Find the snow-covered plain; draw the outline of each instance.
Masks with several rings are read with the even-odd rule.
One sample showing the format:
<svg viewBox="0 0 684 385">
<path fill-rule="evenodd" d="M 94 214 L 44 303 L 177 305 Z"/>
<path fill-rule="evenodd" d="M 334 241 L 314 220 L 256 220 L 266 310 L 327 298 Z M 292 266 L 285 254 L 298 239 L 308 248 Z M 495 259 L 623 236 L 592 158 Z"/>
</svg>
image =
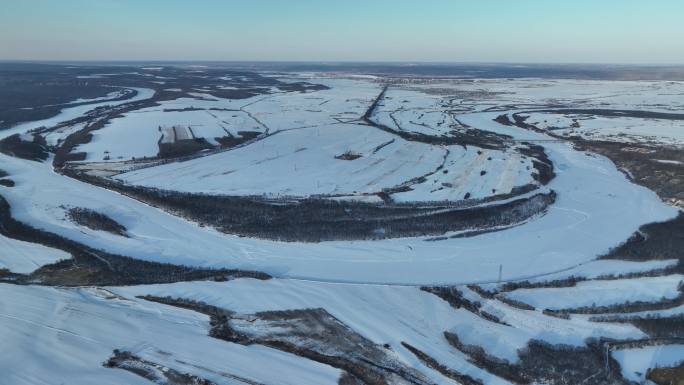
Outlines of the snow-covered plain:
<svg viewBox="0 0 684 385">
<path fill-rule="evenodd" d="M 518 360 L 518 351 L 526 346 L 531 339 L 541 340 L 554 344 L 562 344 L 574 346 L 582 346 L 587 338 L 603 337 L 619 339 L 637 339 L 645 337 L 644 333 L 630 324 L 594 323 L 584 319 L 576 319 L 568 320 L 547 316 L 538 311 L 522 310 L 514 308 L 497 300 L 482 298 L 466 287 L 459 288 L 467 299 L 482 303 L 481 310 L 498 317 L 505 324 L 497 323 L 486 320 L 480 319 L 473 314 L 464 310 L 458 311 L 465 316 L 466 321 L 460 322 L 449 331 L 455 333 L 463 343 L 483 347 L 489 354 L 514 363 Z"/>
<path fill-rule="evenodd" d="M 325 281 L 419 284 L 496 282 L 500 265 L 505 280 L 523 279 L 568 269 L 592 260 L 627 238 L 643 224 L 673 218 L 678 211 L 661 202 L 653 192 L 632 183 L 606 158 L 576 151 L 566 143 L 543 143 L 558 175 L 547 187 L 558 193 L 558 198 L 545 215 L 508 230 L 466 238 L 426 242 L 421 237 L 370 241 L 337 241 L 318 243 L 279 242 L 231 236 L 198 226 L 118 194 L 54 174 L 49 164 L 27 162 L 1 155 L 3 166 L 12 175 L 18 185 L 5 193 L 17 219 L 99 249 L 143 259 L 194 266 L 239 268 L 264 271 L 278 276 Z M 353 161 L 338 160 L 330 156 L 347 148 L 343 143 L 364 143 L 367 134 L 371 143 L 383 143 L 388 135 L 365 126 L 340 124 L 329 127 L 357 130 L 348 135 L 335 130 L 320 130 L 323 138 L 336 132 L 323 146 L 315 146 L 318 132 L 313 128 L 282 132 L 247 147 L 185 162 L 159 166 L 122 175 L 140 175 L 143 183 L 165 183 L 177 188 L 193 189 L 198 176 L 211 174 L 212 178 L 199 179 L 195 186 L 219 192 L 233 176 L 220 174 L 234 169 L 232 163 L 258 161 L 260 145 L 278 152 L 276 139 L 296 135 L 289 141 L 283 141 L 282 155 L 292 160 L 311 157 L 308 161 L 290 163 L 286 161 L 273 163 L 276 171 L 263 174 L 276 179 L 263 181 L 248 173 L 241 174 L 240 183 L 250 187 L 242 193 L 257 193 L 268 184 L 286 186 L 290 195 L 314 187 L 326 192 L 335 191 L 335 186 L 324 182 L 334 179 L 345 180 L 329 170 L 331 161 L 350 175 L 357 169 L 353 162 L 369 162 L 362 157 Z M 64 207 L 85 207 L 106 214 L 127 228 L 130 239 L 84 228 L 67 221 Z M 428 167 L 415 159 L 437 159 L 445 153 L 438 147 L 428 150 L 417 146 L 412 151 L 402 150 L 388 164 L 398 170 L 402 163 L 419 170 L 391 176 L 383 187 L 436 168 L 434 160 Z M 462 114 L 459 119 L 472 127 L 493 132 L 503 132 L 519 140 L 546 140 L 548 136 L 515 127 L 503 126 L 493 121 L 499 112 Z M 321 178 L 302 182 L 306 187 L 288 181 L 297 178 L 300 168 L 317 173 Z M 347 178 L 353 190 L 374 181 L 372 177 L 357 179 Z M 194 165 L 225 157 L 202 174 Z M 325 160 L 319 156 L 330 146 Z M 389 145 L 374 154 L 392 150 Z M 391 145 L 402 147 L 399 139 Z M 183 167 L 192 167 L 184 176 Z M 232 154 L 244 154 L 244 160 Z M 384 175 L 378 171 L 368 171 L 377 175 Z M 298 147 L 310 149 L 297 152 Z"/>
<path fill-rule="evenodd" d="M 652 273 L 677 266 L 679 260 L 675 259 L 667 260 L 655 260 L 640 262 L 620 260 L 612 260 L 602 259 L 600 260 L 593 260 L 565 270 L 535 277 L 526 280 L 532 283 L 536 283 L 549 282 L 571 278 L 584 279 L 597 279 L 609 277 L 616 277 L 624 275 L 643 273 Z M 495 290 L 501 286 L 500 282 L 480 285 L 487 290 Z"/>
<path fill-rule="evenodd" d="M 562 79 L 555 80 L 539 79 L 475 79 L 473 80 L 460 80 L 448 82 L 436 82 L 429 87 L 446 95 L 453 95 L 452 104 L 470 106 L 477 110 L 494 107 L 496 110 L 531 109 L 530 107 L 555 105 L 582 108 L 594 108 L 649 111 L 675 113 L 684 111 L 684 103 L 681 98 L 684 93 L 684 81 L 606 81 Z"/>
<path fill-rule="evenodd" d="M 469 362 L 467 356 L 448 344 L 443 332 L 455 333 L 463 343 L 483 347 L 490 355 L 515 363 L 520 349 L 533 339 L 582 347 L 588 337 L 605 337 L 620 340 L 647 338 L 645 333 L 628 323 L 593 322 L 583 315 L 566 319 L 545 315 L 538 309 L 617 304 L 635 300 L 652 301 L 676 297 L 681 275 L 596 281 L 601 276 L 648 272 L 672 267 L 677 261 L 632 262 L 594 259 L 624 241 L 643 224 L 670 219 L 678 213 L 649 190 L 631 183 L 607 158 L 574 150 L 566 143 L 548 142 L 549 136 L 493 122 L 499 114 L 538 105 L 559 104 L 672 112 L 682 107 L 676 96 L 684 93 L 682 82 L 602 82 L 529 80 L 455 81 L 405 89 L 393 84 L 378 116 L 394 110 L 401 129 L 432 135 L 448 134 L 450 125 L 464 125 L 543 144 L 558 176 L 544 188 L 559 195 L 547 213 L 515 227 L 478 236 L 427 242 L 423 237 L 369 241 L 340 241 L 316 243 L 279 242 L 228 235 L 187 221 L 127 197 L 55 173 L 49 163 L 30 162 L 0 154 L 0 165 L 17 185 L 0 191 L 11 205 L 13 218 L 101 250 L 151 261 L 207 267 L 225 267 L 263 271 L 278 277 L 268 281 L 241 279 L 228 282 L 196 282 L 128 287 L 64 289 L 0 284 L 0 341 L 18 349 L 0 351 L 0 373 L 13 384 L 57 383 L 82 384 L 147 383 L 127 371 L 101 367 L 114 349 L 128 350 L 145 359 L 220 383 L 234 383 L 224 373 L 268 384 L 336 384 L 341 370 L 262 346 L 242 346 L 208 337 L 209 319 L 203 315 L 134 298 L 139 295 L 171 296 L 201 301 L 243 314 L 272 310 L 323 308 L 359 334 L 380 345 L 388 344 L 400 360 L 439 384 L 454 383 L 427 367 L 400 343 L 408 342 L 450 368 L 492 385 L 509 383 Z M 114 160 L 156 155 L 161 126 L 191 125 L 194 134 L 210 141 L 223 131 L 234 134 L 246 128 L 264 133 L 265 138 L 243 147 L 182 162 L 140 169 L 116 176 L 129 183 L 211 194 L 298 196 L 322 194 L 344 197 L 372 193 L 434 171 L 443 161 L 448 173 L 433 173 L 410 191 L 394 194 L 398 201 L 458 200 L 467 192 L 481 198 L 531 182 L 529 160 L 512 151 L 479 150 L 469 146 L 434 146 L 402 139 L 364 124 L 360 118 L 382 88 L 378 81 L 315 78 L 332 89 L 310 93 L 276 93 L 244 100 L 217 99 L 198 91 L 196 97 L 164 102 L 162 106 L 125 114 L 94 134 L 94 141 L 77 148 L 88 153 L 88 161 L 100 161 L 107 149 Z M 496 323 L 464 308 L 456 309 L 416 285 L 488 283 L 488 289 L 510 280 L 548 281 L 572 276 L 591 279 L 568 288 L 520 289 L 503 295 L 534 305 L 538 311 L 521 310 L 493 298 L 485 298 L 464 286 L 457 286 L 463 296 L 502 322 Z M 627 378 L 640 382 L 647 367 L 677 364 L 684 353 L 678 345 L 612 351 Z M 65 253 L 0 237 L 0 267 L 21 273 L 69 256 Z M 71 222 L 65 212 L 70 207 L 84 207 L 105 214 L 126 227 L 129 238 L 90 229 Z M 0 132 L 0 137 L 73 118 L 86 110 L 64 110 L 62 116 Z M 348 151 L 362 156 L 354 161 L 334 158 Z M 656 313 L 679 314 L 681 306 Z M 53 134 L 49 143 L 57 143 L 62 134 Z M 197 107 L 195 111 L 163 111 Z M 140 90 L 137 98 L 153 96 Z"/>
<path fill-rule="evenodd" d="M 207 282 L 181 283 L 169 285 L 152 285 L 109 289 L 119 294 L 128 297 L 139 295 L 167 296 L 190 299 L 221 307 L 240 313 L 249 314 L 262 311 L 315 308 L 322 308 L 363 336 L 378 344 L 388 343 L 401 359 L 415 366 L 421 366 L 414 356 L 401 345 L 401 341 L 407 341 L 455 369 L 482 379 L 487 383 L 501 384 L 506 382 L 468 363 L 460 353 L 452 349 L 442 337 L 442 332 L 460 321 L 461 317 L 445 302 L 432 295 L 413 287 L 403 287 L 376 285 L 331 284 L 291 280 L 258 281 L 250 279 L 241 279 L 225 283 Z"/>
<path fill-rule="evenodd" d="M 262 124 L 271 135 L 252 145 L 179 163 L 172 163 L 119 175 L 117 179 L 133 184 L 179 191 L 225 195 L 303 196 L 316 195 L 356 196 L 376 193 L 428 174 L 428 180 L 393 196 L 399 202 L 461 200 L 467 193 L 473 199 L 508 193 L 515 187 L 533 183 L 531 161 L 514 151 L 485 150 L 470 146 L 437 146 L 407 140 L 358 122 L 372 100 L 380 91 L 375 84 L 360 86 L 359 82 L 337 80 L 324 82 L 333 89 L 314 93 L 280 94 L 246 100 L 238 112 Z M 201 128 L 223 123 L 209 122 L 217 114 L 235 114 L 235 112 L 207 111 L 163 112 L 168 106 L 165 101 L 164 108 L 139 111 L 116 120 L 95 135 L 93 141 L 78 148 L 93 155 L 91 160 L 99 160 L 107 150 L 113 160 L 155 155 L 161 133 L 154 127 L 157 121 L 162 127 L 178 124 L 191 126 L 196 136 L 204 135 Z M 194 108 L 213 101 L 186 101 L 174 108 Z M 404 97 L 419 101 L 426 99 L 425 93 L 404 91 Z M 345 152 L 361 157 L 353 160 L 336 159 Z M 126 146 L 126 137 L 138 137 L 134 145 Z M 195 124 L 187 122 L 193 116 L 198 116 Z M 433 174 L 442 165 L 445 170 Z"/>
<path fill-rule="evenodd" d="M 142 259 L 195 266 L 226 267 L 260 270 L 279 276 L 327 281 L 411 284 L 463 283 L 497 281 L 499 265 L 503 266 L 503 279 L 521 279 L 563 270 L 591 260 L 627 238 L 642 224 L 671 218 L 678 212 L 661 202 L 653 192 L 631 183 L 606 158 L 581 154 L 563 143 L 549 146 L 551 158 L 558 169 L 558 176 L 548 185 L 560 194 L 546 215 L 512 229 L 469 238 L 427 242 L 420 238 L 407 238 L 373 241 L 338 241 L 318 243 L 286 243 L 226 235 L 191 223 L 113 192 L 54 174 L 49 164 L 30 162 L 0 155 L 3 166 L 18 184 L 2 194 L 11 204 L 13 216 L 19 220 L 97 248 Z M 65 207 L 84 207 L 106 214 L 127 228 L 130 239 L 81 227 L 66 220 Z"/>
</svg>

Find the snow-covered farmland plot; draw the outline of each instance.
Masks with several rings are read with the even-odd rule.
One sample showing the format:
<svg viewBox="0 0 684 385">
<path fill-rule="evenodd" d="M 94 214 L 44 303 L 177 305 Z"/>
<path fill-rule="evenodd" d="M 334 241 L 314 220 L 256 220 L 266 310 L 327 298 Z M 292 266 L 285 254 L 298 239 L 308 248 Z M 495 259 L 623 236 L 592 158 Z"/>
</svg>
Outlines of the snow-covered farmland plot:
<svg viewBox="0 0 684 385">
<path fill-rule="evenodd" d="M 599 306 L 620 305 L 631 302 L 657 302 L 664 299 L 673 299 L 683 294 L 679 289 L 684 286 L 684 276 L 680 275 L 658 277 L 648 277 L 633 279 L 579 282 L 575 287 L 559 288 L 521 289 L 506 294 L 507 298 L 522 302 L 539 309 L 545 309 L 558 310 Z"/>
<path fill-rule="evenodd" d="M 129 183 L 187 192 L 235 195 L 303 196 L 320 194 L 339 195 L 372 194 L 399 185 L 408 180 L 431 172 L 441 164 L 447 150 L 405 141 L 392 141 L 392 135 L 360 125 L 350 124 L 339 124 L 287 131 L 266 138 L 253 145 L 181 163 L 173 163 L 126 173 L 116 177 Z M 352 161 L 335 158 L 349 152 L 360 157 Z M 167 175 L 175 175 L 171 181 Z M 385 144 L 379 151 L 374 150 Z"/>
<path fill-rule="evenodd" d="M 485 152 L 459 146 L 434 146 L 404 140 L 366 126 L 353 124 L 330 125 L 287 131 L 264 139 L 254 145 L 181 163 L 173 163 L 126 173 L 116 178 L 128 183 L 177 191 L 226 195 L 306 196 L 315 195 L 351 196 L 370 195 L 408 183 L 413 179 L 426 176 L 426 180 L 420 183 L 412 183 L 410 190 L 394 195 L 399 201 L 459 201 L 467 195 L 473 198 L 483 198 L 497 193 L 509 193 L 512 188 L 533 182 L 531 162 L 517 154 L 494 151 Z M 346 153 L 356 159 L 342 159 Z M 172 180 L 166 177 L 174 174 Z"/>
<path fill-rule="evenodd" d="M 558 135 L 567 136 L 578 136 L 590 140 L 604 140 L 631 143 L 660 143 L 680 146 L 684 145 L 684 116 L 677 119 L 664 119 L 609 116 L 596 116 L 589 114 L 564 114 L 530 113 L 520 115 L 527 118 L 526 122 Z"/>
<path fill-rule="evenodd" d="M 439 95 L 432 95 L 416 90 L 407 90 L 399 88 L 390 88 L 386 93 L 376 112 L 376 118 L 378 122 L 398 130 L 421 133 L 432 135 L 448 135 L 453 130 L 456 123 L 453 115 L 449 113 L 449 102 Z"/>
<path fill-rule="evenodd" d="M 242 109 L 268 129 L 268 136 L 249 146 L 184 162 L 148 168 L 117 176 L 119 180 L 132 184 L 178 191 L 224 195 L 308 196 L 317 195 L 346 196 L 366 196 L 389 190 L 402 189 L 392 196 L 401 202 L 422 201 L 457 201 L 467 198 L 477 199 L 499 194 L 507 194 L 514 188 L 534 183 L 532 161 L 512 148 L 508 151 L 482 149 L 475 146 L 439 145 L 405 139 L 362 123 L 361 117 L 381 90 L 379 86 L 356 81 L 324 81 L 331 89 L 314 93 L 274 95 L 248 102 Z M 426 103 L 434 110 L 441 109 L 439 98 L 415 91 L 400 91 L 396 97 L 413 101 L 414 109 L 406 110 L 421 115 Z M 455 123 L 447 112 L 439 110 L 444 122 L 427 121 L 421 124 L 435 128 L 424 132 L 427 136 L 447 134 Z M 178 131 L 172 127 L 162 132 L 162 142 L 169 140 Z M 198 124 L 191 131 L 196 134 L 207 124 Z M 164 177 L 169 173 L 175 174 L 173 180 Z M 97 139 L 95 143 L 111 141 Z"/>
<path fill-rule="evenodd" d="M 245 132 L 261 134 L 266 129 L 245 112 L 226 103 L 227 107 L 205 107 L 203 101 L 189 101 L 181 108 L 172 103 L 163 103 L 158 107 L 153 107 L 131 112 L 114 119 L 101 129 L 95 132 L 91 141 L 84 145 L 77 147 L 75 151 L 82 151 L 87 153 L 86 161 L 115 161 L 156 157 L 160 150 L 160 144 L 168 144 L 195 139 L 205 140 L 209 145 L 217 146 L 225 139 L 242 137 Z"/>
</svg>

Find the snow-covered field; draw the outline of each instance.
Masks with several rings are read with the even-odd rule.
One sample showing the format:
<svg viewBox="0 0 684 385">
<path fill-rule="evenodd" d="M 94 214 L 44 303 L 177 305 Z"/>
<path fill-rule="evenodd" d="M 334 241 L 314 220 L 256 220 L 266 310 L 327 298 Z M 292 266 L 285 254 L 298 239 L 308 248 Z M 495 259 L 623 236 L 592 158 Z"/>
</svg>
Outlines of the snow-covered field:
<svg viewBox="0 0 684 385">
<path fill-rule="evenodd" d="M 247 100 L 232 100 L 215 98 L 207 99 L 197 99 L 181 98 L 176 100 L 161 102 L 159 106 L 146 108 L 127 113 L 120 117 L 114 119 L 103 128 L 95 132 L 91 141 L 78 147 L 76 151 L 87 152 L 87 161 L 97 161 L 108 160 L 115 161 L 146 157 L 155 157 L 159 151 L 158 142 L 173 142 L 173 138 L 163 137 L 166 132 L 175 126 L 180 128 L 183 134 L 176 136 L 176 140 L 196 138 L 204 138 L 211 144 L 218 145 L 216 138 L 231 136 L 240 137 L 240 131 L 265 132 L 265 127 L 239 108 L 251 102 Z"/>
<path fill-rule="evenodd" d="M 615 277 L 623 275 L 646 273 L 651 273 L 674 267 L 678 264 L 679 260 L 675 259 L 667 260 L 655 260 L 640 262 L 617 260 L 592 260 L 569 269 L 540 276 L 528 279 L 526 280 L 532 283 L 540 283 L 568 279 L 568 278 L 589 279 L 598 279 L 612 276 Z M 495 290 L 501 286 L 499 283 L 482 284 L 481 287 L 491 290 Z"/>
<path fill-rule="evenodd" d="M 223 283 L 201 282 L 119 288 L 111 289 L 122 296 L 147 295 L 192 299 L 240 313 L 250 314 L 262 311 L 314 308 L 323 308 L 347 325 L 376 343 L 389 343 L 403 359 L 411 360 L 411 355 L 400 346 L 402 339 L 457 370 L 472 375 L 476 378 L 487 378 L 486 373 L 464 361 L 462 355 L 450 348 L 442 336 L 443 331 L 456 332 L 466 343 L 482 346 L 491 354 L 512 362 L 517 361 L 517 350 L 523 348 L 531 338 L 541 338 L 549 342 L 581 346 L 586 338 L 602 336 L 617 339 L 640 338 L 644 334 L 631 325 L 607 324 L 596 324 L 585 321 L 572 321 L 546 317 L 537 312 L 521 311 L 493 301 L 485 303 L 488 310 L 501 316 L 508 326 L 489 322 L 464 309 L 455 310 L 445 302 L 432 295 L 412 287 L 396 287 L 381 285 L 328 284 L 291 280 L 274 280 L 263 282 L 247 279 Z"/>
<path fill-rule="evenodd" d="M 605 140 L 632 143 L 662 143 L 680 146 L 684 146 L 684 120 L 676 120 L 621 117 L 610 117 L 537 113 L 522 114 L 529 117 L 526 122 L 543 129 L 549 130 L 555 134 L 566 136 L 578 136 L 591 140 Z"/>
<path fill-rule="evenodd" d="M 13 239 L 0 235 L 0 248 L 2 255 L 0 258 L 0 269 L 5 269 L 17 273 L 30 273 L 41 266 L 59 261 L 65 259 L 72 257 L 67 253 L 57 249 L 50 248 L 40 245 Z"/>
<path fill-rule="evenodd" d="M 97 161 L 108 160 L 115 161 L 157 156 L 158 144 L 165 130 L 176 125 L 193 130 L 187 135 L 197 138 L 204 138 L 211 144 L 218 145 L 216 138 L 228 136 L 239 137 L 241 131 L 261 132 L 274 134 L 279 131 L 310 127 L 320 127 L 358 119 L 364 113 L 367 106 L 380 90 L 378 85 L 355 81 L 327 79 L 320 83 L 333 86 L 334 90 L 327 90 L 314 93 L 276 93 L 269 95 L 261 95 L 242 100 L 221 99 L 207 94 L 197 94 L 197 99 L 185 98 L 161 102 L 159 106 L 138 110 L 112 120 L 106 127 L 97 131 L 89 143 L 79 146 L 77 151 L 87 152 L 87 161 Z"/>
<path fill-rule="evenodd" d="M 684 287 L 684 275 L 671 275 L 669 276 L 650 277 L 616 280 L 596 280 L 584 282 L 579 282 L 575 287 L 561 288 L 521 289 L 505 294 L 508 298 L 525 303 L 539 309 L 561 310 L 582 307 L 617 305 L 638 301 L 649 302 L 657 302 L 663 299 L 672 299 L 681 295 L 678 287 Z"/>
<path fill-rule="evenodd" d="M 519 109 L 533 109 L 530 107 L 555 105 L 582 108 L 595 108 L 629 110 L 641 110 L 659 112 L 676 113 L 684 110 L 684 103 L 681 98 L 684 93 L 684 81 L 606 81 L 561 79 L 557 80 L 545 79 L 492 79 L 476 80 L 463 80 L 447 83 L 435 83 L 430 87 L 437 90 L 447 88 L 446 95 L 455 94 L 455 103 L 491 107 L 504 111 L 513 105 Z M 475 97 L 471 94 L 460 95 L 454 91 L 481 92 L 489 93 Z M 446 88 L 444 84 L 452 84 Z"/>
<path fill-rule="evenodd" d="M 287 131 L 266 138 L 253 145 L 180 163 L 172 163 L 122 174 L 116 178 L 132 184 L 162 188 L 178 191 L 230 195 L 272 195 L 299 196 L 323 194 L 348 195 L 359 193 L 374 193 L 400 184 L 410 179 L 433 171 L 441 164 L 446 153 L 445 149 L 412 142 L 396 141 L 375 152 L 375 148 L 391 141 L 393 137 L 389 134 L 360 125 L 350 124 L 339 124 L 320 127 Z M 348 151 L 352 151 L 362 157 L 351 162 L 334 158 Z"/>
<path fill-rule="evenodd" d="M 158 142 L 166 143 L 184 139 L 204 138 L 211 144 L 218 145 L 216 138 L 231 136 L 240 137 L 239 131 L 250 131 L 263 132 L 264 128 L 242 111 L 236 110 L 205 110 L 183 111 L 163 111 L 168 105 L 163 102 L 161 107 L 155 107 L 127 113 L 123 117 L 112 120 L 106 127 L 94 133 L 93 138 L 89 143 L 78 147 L 75 151 L 83 151 L 87 153 L 87 161 L 113 160 L 113 161 L 156 156 L 159 151 Z M 168 130 L 177 127 L 175 139 L 173 132 L 169 135 Z"/>
</svg>

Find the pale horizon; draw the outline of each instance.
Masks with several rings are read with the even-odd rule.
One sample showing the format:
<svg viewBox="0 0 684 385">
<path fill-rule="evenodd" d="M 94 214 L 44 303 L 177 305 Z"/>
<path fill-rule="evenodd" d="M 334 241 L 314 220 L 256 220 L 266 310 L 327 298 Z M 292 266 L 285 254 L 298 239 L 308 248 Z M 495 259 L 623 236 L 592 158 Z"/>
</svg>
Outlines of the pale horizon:
<svg viewBox="0 0 684 385">
<path fill-rule="evenodd" d="M 309 0 L 285 3 L 273 0 L 249 1 L 234 0 L 228 1 L 202 0 L 189 4 L 183 1 L 81 0 L 62 1 L 40 0 L 7 0 L 0 18 L 0 60 L 33 61 L 210 61 L 233 62 L 326 62 L 475 63 L 675 65 L 684 64 L 684 41 L 675 37 L 684 36 L 684 26 L 679 19 L 684 12 L 684 3 L 672 0 L 650 2 L 609 0 L 598 3 L 586 0 L 550 3 L 538 0 L 508 1 L 488 0 L 477 3 L 439 0 L 430 2 L 377 0 L 369 3 L 358 0 L 343 2 Z"/>
</svg>

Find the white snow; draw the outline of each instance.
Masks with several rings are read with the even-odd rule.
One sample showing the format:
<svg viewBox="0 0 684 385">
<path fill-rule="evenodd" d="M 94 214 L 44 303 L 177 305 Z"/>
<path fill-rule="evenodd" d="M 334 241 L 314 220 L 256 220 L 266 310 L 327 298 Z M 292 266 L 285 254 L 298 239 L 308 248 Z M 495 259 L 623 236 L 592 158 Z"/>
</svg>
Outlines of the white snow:
<svg viewBox="0 0 684 385">
<path fill-rule="evenodd" d="M 223 283 L 209 282 L 180 283 L 167 285 L 151 285 L 110 289 L 124 296 L 151 295 L 190 299 L 225 308 L 243 314 L 249 314 L 261 311 L 314 308 L 323 308 L 346 325 L 376 344 L 389 344 L 400 359 L 418 365 L 415 356 L 401 345 L 402 340 L 407 342 L 451 368 L 493 384 L 501 384 L 506 382 L 470 364 L 462 354 L 450 346 L 443 336 L 444 331 L 464 321 L 465 317 L 436 296 L 422 291 L 418 288 L 375 285 L 332 284 L 280 279 L 265 281 L 241 279 Z"/>
<path fill-rule="evenodd" d="M 0 156 L 4 167 L 19 184 L 5 193 L 16 218 L 30 224 L 104 250 L 149 260 L 197 266 L 226 267 L 262 270 L 277 276 L 340 282 L 374 282 L 406 284 L 469 283 L 494 282 L 498 280 L 499 265 L 503 267 L 503 280 L 524 279 L 569 269 L 590 261 L 626 239 L 643 224 L 673 218 L 677 211 L 661 202 L 653 192 L 631 183 L 605 158 L 576 151 L 566 144 L 545 142 L 544 146 L 554 164 L 557 177 L 547 186 L 558 193 L 558 198 L 545 215 L 514 228 L 469 238 L 427 242 L 420 238 L 393 239 L 376 241 L 339 241 L 308 244 L 295 242 L 285 243 L 226 235 L 185 221 L 115 193 L 54 174 L 49 165 Z M 337 142 L 361 144 L 369 127 L 335 123 L 335 129 L 320 129 L 328 147 L 315 145 L 316 128 L 286 131 L 253 145 L 255 150 L 277 137 L 293 138 L 281 153 L 292 162 L 273 163 L 278 170 L 288 169 L 285 175 L 270 172 L 264 175 L 275 178 L 270 184 L 285 186 L 275 193 L 298 193 L 299 183 L 287 183 L 300 171 L 320 161 L 322 167 L 315 167 L 322 180 L 333 180 L 336 176 L 325 175 L 325 168 L 335 163 L 350 175 L 356 162 L 368 162 L 363 157 L 353 161 L 341 161 L 329 156 L 347 147 Z M 87 207 L 108 215 L 129 229 L 130 239 L 84 229 L 66 221 L 64 211 L 60 206 Z M 391 157 L 392 166 L 375 175 L 379 176 L 391 170 L 411 165 L 415 171 L 398 173 L 378 185 L 387 185 L 435 167 L 435 161 L 428 162 L 429 167 L 415 159 L 435 157 L 441 152 L 438 148 L 427 152 L 420 146 L 411 148 L 397 140 L 394 144 L 401 157 Z M 514 127 L 506 127 L 492 121 L 499 112 L 463 114 L 458 119 L 473 127 L 491 131 L 504 131 L 519 140 L 546 140 L 547 136 Z M 164 166 L 174 171 L 165 175 L 163 167 L 141 170 L 150 173 L 160 170 L 156 180 L 178 185 L 185 180 L 198 180 L 182 174 L 182 167 L 197 164 L 192 161 Z M 346 96 L 332 100 L 360 114 L 378 85 L 369 85 L 367 96 L 358 100 Z M 231 161 L 240 162 L 231 152 L 244 154 L 247 162 L 260 160 L 258 152 L 240 149 L 221 154 Z M 223 192 L 232 173 L 218 178 L 202 180 L 202 184 Z M 246 186 L 255 192 L 271 186 L 244 172 Z M 389 136 L 376 130 L 368 132 L 370 142 L 380 142 Z M 349 179 L 350 185 L 377 184 L 367 174 L 364 179 Z M 232 164 L 215 163 L 214 170 L 232 171 Z M 315 97 L 317 93 L 298 94 L 300 102 Z M 251 105 L 239 104 L 237 109 L 258 106 L 260 98 Z M 307 192 L 317 185 L 315 179 L 308 182 Z M 393 149 L 388 145 L 375 156 Z M 226 100 L 205 102 L 224 105 Z M 297 152 L 284 150 L 297 150 L 299 145 L 308 149 Z M 343 135 L 343 127 L 352 130 Z"/>
<path fill-rule="evenodd" d="M 669 164 L 680 165 L 684 164 L 680 161 L 672 160 L 665 160 L 657 159 L 656 162 L 665 164 Z"/>
</svg>

